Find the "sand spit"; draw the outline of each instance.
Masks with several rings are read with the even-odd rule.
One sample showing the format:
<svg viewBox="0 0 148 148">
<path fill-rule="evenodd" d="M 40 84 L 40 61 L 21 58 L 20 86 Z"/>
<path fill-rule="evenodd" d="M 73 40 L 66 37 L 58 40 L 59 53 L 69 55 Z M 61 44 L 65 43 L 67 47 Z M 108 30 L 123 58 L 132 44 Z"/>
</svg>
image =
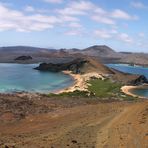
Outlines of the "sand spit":
<svg viewBox="0 0 148 148">
<path fill-rule="evenodd" d="M 73 85 L 68 88 L 58 91 L 57 94 L 59 94 L 65 92 L 72 92 L 77 90 L 82 91 L 88 91 L 88 89 L 87 89 L 89 84 L 88 84 L 87 80 L 88 82 L 91 78 L 95 77 L 93 78 L 99 78 L 103 80 L 106 78 L 103 76 L 103 75 L 96 72 L 92 72 L 85 74 L 74 74 L 70 71 L 63 71 L 63 73 L 69 75 L 73 77 L 74 81 L 75 81 Z"/>
</svg>

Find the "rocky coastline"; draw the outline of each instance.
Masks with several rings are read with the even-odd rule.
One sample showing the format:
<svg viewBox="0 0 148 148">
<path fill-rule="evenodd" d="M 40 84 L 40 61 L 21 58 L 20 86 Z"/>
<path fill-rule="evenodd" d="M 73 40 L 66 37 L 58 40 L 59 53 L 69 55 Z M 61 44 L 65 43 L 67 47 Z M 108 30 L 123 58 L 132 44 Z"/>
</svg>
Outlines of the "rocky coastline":
<svg viewBox="0 0 148 148">
<path fill-rule="evenodd" d="M 135 96 L 134 94 L 128 92 L 126 87 L 131 88 L 130 86 L 134 86 L 132 88 L 142 87 L 141 86 L 141 85 L 146 84 L 148 84 L 148 81 L 146 77 L 142 75 L 135 75 L 123 73 L 113 69 L 109 69 L 102 64 L 97 61 L 97 65 L 96 62 L 95 64 L 96 60 L 93 61 L 89 59 L 80 58 L 66 63 L 55 64 L 51 63 L 41 63 L 38 67 L 34 68 L 37 70 L 44 71 L 63 72 L 72 76 L 74 80 L 75 81 L 73 85 L 68 88 L 61 90 L 55 93 L 70 92 L 72 92 L 76 90 L 83 91 L 87 91 L 87 88 L 89 84 L 87 83 L 92 77 L 104 79 L 108 79 L 108 78 L 114 81 L 116 81 L 122 83 L 126 88 L 125 90 L 125 87 L 121 88 L 122 92 L 123 92 L 128 95 Z M 102 67 L 106 70 L 103 73 L 99 71 Z M 91 69 L 89 72 L 88 69 Z"/>
</svg>

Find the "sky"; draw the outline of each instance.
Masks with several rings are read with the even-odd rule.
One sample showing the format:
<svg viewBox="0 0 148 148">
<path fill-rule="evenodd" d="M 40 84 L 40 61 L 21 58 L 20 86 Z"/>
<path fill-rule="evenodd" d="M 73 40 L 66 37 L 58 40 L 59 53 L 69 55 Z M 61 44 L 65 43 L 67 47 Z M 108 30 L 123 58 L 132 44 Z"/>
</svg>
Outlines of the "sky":
<svg viewBox="0 0 148 148">
<path fill-rule="evenodd" d="M 112 48 L 117 51 L 147 52 L 148 52 L 148 0 L 0 0 L 0 46 L 12 46 L 21 45 L 41 47 L 52 48 L 77 48 L 82 49 L 94 45 L 106 45 Z"/>
</svg>

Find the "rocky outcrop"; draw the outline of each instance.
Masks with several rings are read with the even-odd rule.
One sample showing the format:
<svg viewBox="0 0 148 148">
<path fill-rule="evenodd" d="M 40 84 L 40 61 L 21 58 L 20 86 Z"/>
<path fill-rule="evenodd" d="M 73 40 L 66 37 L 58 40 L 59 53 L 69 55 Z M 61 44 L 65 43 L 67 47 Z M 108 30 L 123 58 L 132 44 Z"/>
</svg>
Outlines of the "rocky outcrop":
<svg viewBox="0 0 148 148">
<path fill-rule="evenodd" d="M 41 63 L 38 67 L 34 68 L 37 70 L 46 71 L 50 71 L 57 72 L 66 70 L 71 71 L 76 74 L 81 73 L 79 74 L 84 74 L 94 72 L 96 72 L 100 74 L 114 74 L 114 72 L 109 68 L 104 65 L 98 60 L 92 58 L 86 57 L 82 57 L 84 58 L 78 58 L 69 62 L 63 63 L 56 63 L 58 64 L 52 63 Z"/>
<path fill-rule="evenodd" d="M 69 70 L 73 72 L 74 73 L 79 74 L 77 73 L 82 73 L 81 69 L 82 69 L 85 64 L 89 62 L 88 61 L 84 59 L 78 59 L 74 60 L 70 62 L 57 64 L 49 63 L 41 63 L 39 66 L 35 68 L 36 70 L 47 71 L 58 72 L 66 70 Z"/>
<path fill-rule="evenodd" d="M 143 75 L 138 75 L 126 73 L 113 69 L 110 70 L 114 71 L 114 73 L 111 77 L 115 82 L 119 82 L 123 84 L 124 85 L 135 85 L 133 86 L 137 85 L 140 85 L 146 83 L 148 83 L 148 82 L 147 78 Z"/>
<path fill-rule="evenodd" d="M 131 81 L 132 86 L 133 85 L 137 85 L 148 84 L 148 80 L 144 75 L 140 75 L 139 77 L 134 80 Z"/>
<path fill-rule="evenodd" d="M 30 56 L 20 56 L 18 57 L 14 60 L 19 61 L 32 60 L 32 57 Z"/>
</svg>

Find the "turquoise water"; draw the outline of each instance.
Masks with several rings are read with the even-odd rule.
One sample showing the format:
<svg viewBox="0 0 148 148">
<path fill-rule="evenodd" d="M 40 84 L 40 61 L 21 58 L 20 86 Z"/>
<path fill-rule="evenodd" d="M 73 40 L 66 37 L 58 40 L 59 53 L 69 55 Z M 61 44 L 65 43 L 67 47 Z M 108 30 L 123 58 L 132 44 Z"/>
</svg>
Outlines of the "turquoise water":
<svg viewBox="0 0 148 148">
<path fill-rule="evenodd" d="M 148 97 L 148 88 L 146 89 L 135 89 L 131 90 L 131 92 L 139 96 L 141 96 Z"/>
<path fill-rule="evenodd" d="M 106 65 L 112 68 L 116 69 L 120 71 L 128 73 L 135 74 L 143 75 L 148 78 L 148 68 L 146 68 L 139 66 L 130 66 L 127 64 L 108 64 Z M 148 97 L 148 88 L 144 88 L 146 89 L 136 89 L 132 90 L 132 94 L 133 92 L 134 94 L 146 97 Z"/>
<path fill-rule="evenodd" d="M 23 92 L 21 91 L 30 92 L 37 92 L 42 93 L 53 92 L 69 86 L 73 83 L 73 81 L 72 77 L 69 76 L 62 73 L 45 72 L 37 71 L 39 70 L 34 70 L 33 68 L 38 66 L 38 64 L 0 64 L 0 91 L 1 93 L 14 92 Z"/>
</svg>

